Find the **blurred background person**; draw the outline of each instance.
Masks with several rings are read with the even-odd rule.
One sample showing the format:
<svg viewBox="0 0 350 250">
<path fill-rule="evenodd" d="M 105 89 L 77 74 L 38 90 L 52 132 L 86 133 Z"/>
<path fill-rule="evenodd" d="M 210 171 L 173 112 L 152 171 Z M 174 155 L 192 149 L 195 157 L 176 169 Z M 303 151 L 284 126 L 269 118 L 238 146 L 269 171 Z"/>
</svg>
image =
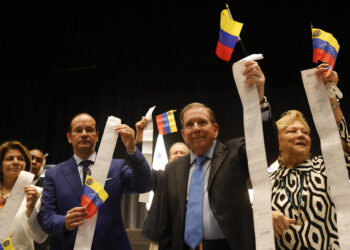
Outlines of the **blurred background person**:
<svg viewBox="0 0 350 250">
<path fill-rule="evenodd" d="M 38 224 L 33 224 L 37 219 L 36 217 L 40 207 L 40 199 L 39 199 L 41 190 L 33 186 L 25 187 L 24 191 L 26 195 L 17 212 L 11 227 L 10 236 L 15 249 L 25 249 L 34 250 L 34 240 L 38 242 L 42 242 L 46 239 L 47 235 L 43 232 Z M 6 202 L 11 193 L 14 185 L 21 171 L 30 171 L 31 163 L 31 158 L 27 148 L 18 141 L 7 141 L 0 145 L 0 161 L 1 165 L 0 172 L 0 213 Z M 30 218 L 31 216 L 35 216 L 35 218 Z"/>
<path fill-rule="evenodd" d="M 169 152 L 169 162 L 171 162 L 183 156 L 188 154 L 190 150 L 186 144 L 182 142 L 176 142 L 170 147 Z"/>
<path fill-rule="evenodd" d="M 45 154 L 40 150 L 38 149 L 33 149 L 29 151 L 29 152 L 31 156 L 31 170 L 30 170 L 35 176 L 33 182 L 34 185 L 41 187 L 43 187 L 43 181 L 40 177 L 44 171 L 44 168 L 46 160 Z"/>
</svg>

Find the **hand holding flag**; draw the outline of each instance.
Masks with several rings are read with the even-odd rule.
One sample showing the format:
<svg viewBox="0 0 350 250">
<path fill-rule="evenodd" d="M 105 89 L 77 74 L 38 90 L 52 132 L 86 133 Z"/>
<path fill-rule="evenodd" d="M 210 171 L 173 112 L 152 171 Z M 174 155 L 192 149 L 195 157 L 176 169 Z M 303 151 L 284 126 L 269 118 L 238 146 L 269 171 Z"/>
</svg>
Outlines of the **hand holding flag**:
<svg viewBox="0 0 350 250">
<path fill-rule="evenodd" d="M 81 206 L 85 207 L 88 213 L 88 218 L 91 218 L 103 204 L 106 200 L 108 198 L 108 194 L 104 189 L 95 179 L 88 175 L 85 182 L 83 193 L 81 200 Z"/>
<path fill-rule="evenodd" d="M 326 77 L 329 77 L 332 71 L 336 61 L 338 53 L 340 47 L 337 41 L 333 36 L 333 35 L 324 31 L 320 29 L 312 28 L 312 32 L 313 52 L 313 62 L 317 64 L 318 60 L 319 60 L 328 64 L 329 65 L 328 70 Z"/>
</svg>

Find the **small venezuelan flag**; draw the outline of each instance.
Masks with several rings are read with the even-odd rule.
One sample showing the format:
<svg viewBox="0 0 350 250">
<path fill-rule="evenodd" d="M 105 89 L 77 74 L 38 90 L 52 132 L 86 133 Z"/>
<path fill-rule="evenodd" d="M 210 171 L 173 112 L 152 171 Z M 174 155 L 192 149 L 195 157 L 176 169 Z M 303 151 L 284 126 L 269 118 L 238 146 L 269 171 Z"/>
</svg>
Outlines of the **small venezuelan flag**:
<svg viewBox="0 0 350 250">
<path fill-rule="evenodd" d="M 88 212 L 88 218 L 91 218 L 103 204 L 106 200 L 108 198 L 108 194 L 100 184 L 94 179 L 90 176 L 87 176 L 85 183 L 81 200 L 81 206 L 87 207 L 86 208 Z"/>
<path fill-rule="evenodd" d="M 317 64 L 318 60 L 319 60 L 328 64 L 329 65 L 329 69 L 326 75 L 327 78 L 331 73 L 335 64 L 338 53 L 340 47 L 337 41 L 333 36 L 333 35 L 324 31 L 320 29 L 312 28 L 312 32 L 313 52 L 313 62 Z"/>
<path fill-rule="evenodd" d="M 216 50 L 216 55 L 221 59 L 225 61 L 229 61 L 233 52 L 235 46 L 240 34 L 243 24 L 232 19 L 228 9 L 224 9 L 221 13 L 220 26 L 220 32 Z"/>
<path fill-rule="evenodd" d="M 167 112 L 160 115 L 156 116 L 157 125 L 159 133 L 160 134 L 162 135 L 171 133 L 176 132 L 177 132 L 176 122 L 174 116 L 174 110 L 171 110 Z"/>
<path fill-rule="evenodd" d="M 0 250 L 14 250 L 14 248 L 11 240 L 10 237 L 6 239 L 0 244 Z"/>
</svg>

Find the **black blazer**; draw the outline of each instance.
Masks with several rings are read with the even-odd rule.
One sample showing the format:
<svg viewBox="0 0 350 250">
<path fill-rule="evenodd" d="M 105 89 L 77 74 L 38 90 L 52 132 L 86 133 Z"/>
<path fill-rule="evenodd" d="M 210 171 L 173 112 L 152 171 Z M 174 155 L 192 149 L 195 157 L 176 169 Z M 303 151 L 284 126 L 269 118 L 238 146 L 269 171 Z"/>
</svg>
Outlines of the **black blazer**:
<svg viewBox="0 0 350 250">
<path fill-rule="evenodd" d="M 211 164 L 208 182 L 208 189 L 209 203 L 213 213 L 217 220 L 231 248 L 232 249 L 243 250 L 255 249 L 255 242 L 252 209 L 249 198 L 247 186 L 247 180 L 249 176 L 244 137 L 229 140 L 225 144 L 217 141 Z M 166 185 L 165 194 L 167 198 L 167 202 L 164 213 L 165 217 L 164 229 L 161 241 L 167 248 L 177 250 L 186 248 L 184 242 L 184 233 L 187 191 L 190 161 L 190 155 L 188 155 L 166 165 L 165 176 Z M 270 111 L 268 110 L 262 113 L 265 145 L 269 164 L 273 162 L 278 157 L 278 144 L 277 131 L 274 123 L 271 119 Z"/>
<path fill-rule="evenodd" d="M 153 188 L 154 194 L 151 206 L 146 218 L 141 232 L 144 237 L 152 241 L 159 242 L 163 231 L 165 226 L 164 223 L 165 216 L 162 214 L 165 212 L 164 207 L 166 203 L 165 189 L 164 172 L 163 170 L 152 170 L 154 182 L 154 186 Z"/>
</svg>

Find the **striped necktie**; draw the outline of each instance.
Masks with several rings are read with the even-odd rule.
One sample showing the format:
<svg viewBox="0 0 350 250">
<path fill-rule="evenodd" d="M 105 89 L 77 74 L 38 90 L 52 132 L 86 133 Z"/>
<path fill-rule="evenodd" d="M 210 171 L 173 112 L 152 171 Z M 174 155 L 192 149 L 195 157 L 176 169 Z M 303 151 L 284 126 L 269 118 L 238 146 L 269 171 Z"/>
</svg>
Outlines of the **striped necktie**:
<svg viewBox="0 0 350 250">
<path fill-rule="evenodd" d="M 83 160 L 79 165 L 83 166 L 83 185 L 85 185 L 85 180 L 87 175 L 90 175 L 91 177 L 91 171 L 89 167 L 90 165 L 94 164 L 94 162 L 90 160 Z"/>
</svg>

